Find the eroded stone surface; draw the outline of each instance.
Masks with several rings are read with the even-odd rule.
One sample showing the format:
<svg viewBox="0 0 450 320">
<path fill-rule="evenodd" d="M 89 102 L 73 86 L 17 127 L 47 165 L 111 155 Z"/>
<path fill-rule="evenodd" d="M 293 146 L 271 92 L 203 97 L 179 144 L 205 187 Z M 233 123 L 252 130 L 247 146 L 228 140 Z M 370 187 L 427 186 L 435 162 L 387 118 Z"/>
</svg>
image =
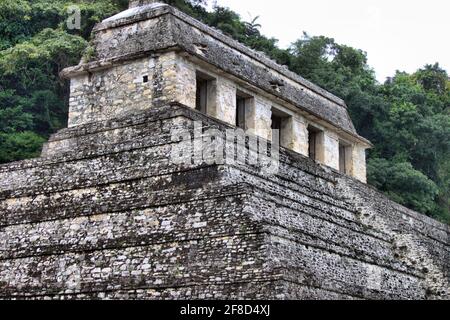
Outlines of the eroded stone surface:
<svg viewBox="0 0 450 320">
<path fill-rule="evenodd" d="M 279 174 L 264 176 L 256 166 L 239 164 L 230 165 L 174 164 L 167 158 L 174 143 L 169 135 L 171 127 L 183 127 L 192 132 L 194 121 L 204 121 L 204 126 L 224 130 L 229 127 L 185 106 L 170 105 L 142 111 L 138 114 L 66 129 L 52 137 L 47 149 L 48 157 L 0 166 L 0 298 L 53 299 L 123 298 L 138 299 L 253 299 L 434 299 L 449 298 L 450 244 L 447 226 L 396 204 L 366 185 L 315 163 L 304 156 L 285 150 L 281 150 Z"/>
</svg>

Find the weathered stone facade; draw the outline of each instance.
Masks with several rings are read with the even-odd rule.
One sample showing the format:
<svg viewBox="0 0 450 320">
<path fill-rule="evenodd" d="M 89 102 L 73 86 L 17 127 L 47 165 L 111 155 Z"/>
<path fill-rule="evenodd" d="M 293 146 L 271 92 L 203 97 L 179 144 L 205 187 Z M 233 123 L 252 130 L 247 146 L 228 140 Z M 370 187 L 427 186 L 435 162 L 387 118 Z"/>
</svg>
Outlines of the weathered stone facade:
<svg viewBox="0 0 450 320">
<path fill-rule="evenodd" d="M 342 101 L 259 55 L 168 6 L 153 4 L 132 9 L 97 26 L 94 39 L 98 60 L 62 72 L 71 79 L 69 127 L 52 136 L 40 158 L 0 166 L 0 298 L 51 299 L 123 298 L 138 299 L 261 299 L 450 299 L 450 230 L 448 226 L 398 205 L 360 181 L 365 181 L 365 150 L 370 144 L 355 132 Z M 173 135 L 174 128 L 194 132 L 194 121 L 202 121 L 202 130 L 214 128 L 220 132 L 233 128 L 236 120 L 236 91 L 251 95 L 246 112 L 246 126 L 250 133 L 268 139 L 272 137 L 271 118 L 274 109 L 287 116 L 281 129 L 289 133 L 281 137 L 280 169 L 276 175 L 264 175 L 257 164 L 210 164 L 203 162 L 174 163 L 169 156 L 180 143 Z M 196 111 L 196 81 L 198 71 L 214 80 L 210 89 L 215 91 L 206 114 Z M 321 129 L 319 162 L 308 158 L 308 123 Z M 339 174 L 339 141 L 352 142 L 350 175 Z"/>
<path fill-rule="evenodd" d="M 104 120 L 113 118 L 130 111 L 138 111 L 143 110 L 149 107 L 149 101 L 152 101 L 153 95 L 153 91 L 150 83 L 144 83 L 144 78 L 153 79 L 155 64 L 155 58 L 146 58 L 122 64 L 110 69 L 101 70 L 95 73 L 81 75 L 71 79 L 71 91 L 69 105 L 70 109 L 69 120 L 69 127 L 75 126 L 81 124 Z"/>
<path fill-rule="evenodd" d="M 272 138 L 271 117 L 274 112 L 281 112 L 290 124 L 282 139 L 286 146 L 302 154 L 307 154 L 308 137 L 298 125 L 301 118 L 305 125 L 313 124 L 323 132 L 317 162 L 339 170 L 339 141 L 344 141 L 355 149 L 348 152 L 350 156 L 371 147 L 371 143 L 357 134 L 349 116 L 344 101 L 280 66 L 261 54 L 257 53 L 167 5 L 156 3 L 140 6 L 139 1 L 132 3 L 130 9 L 104 21 L 94 28 L 95 61 L 85 62 L 63 71 L 62 76 L 72 79 L 72 89 L 69 127 L 105 119 L 112 119 L 126 111 L 131 112 L 175 102 L 196 108 L 196 83 L 199 72 L 211 80 L 208 86 L 208 106 L 206 113 L 220 120 L 234 125 L 236 120 L 236 92 L 244 92 L 252 97 L 246 110 L 247 129 L 257 135 L 267 139 Z M 363 156 L 351 158 L 351 166 L 362 170 L 347 169 L 347 173 L 364 182 L 365 163 Z"/>
</svg>

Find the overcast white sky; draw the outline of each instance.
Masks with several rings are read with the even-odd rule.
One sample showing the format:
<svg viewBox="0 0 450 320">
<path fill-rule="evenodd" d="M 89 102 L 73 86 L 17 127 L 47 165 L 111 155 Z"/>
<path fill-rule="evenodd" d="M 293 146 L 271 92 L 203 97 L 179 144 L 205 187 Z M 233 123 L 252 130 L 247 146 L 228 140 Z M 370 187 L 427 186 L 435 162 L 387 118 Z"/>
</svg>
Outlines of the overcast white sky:
<svg viewBox="0 0 450 320">
<path fill-rule="evenodd" d="M 301 36 L 304 30 L 311 35 L 322 35 L 334 38 L 339 43 L 349 45 L 367 52 L 370 66 L 375 69 L 379 81 L 383 82 L 387 76 L 392 76 L 397 69 L 403 71 L 412 72 L 426 64 L 438 62 L 448 71 L 450 71 L 450 0 L 294 0 L 216 0 L 219 5 L 228 7 L 240 14 L 245 21 L 250 21 L 252 17 L 260 16 L 259 22 L 262 26 L 261 30 L 264 35 L 280 39 L 280 46 L 286 47 Z"/>
</svg>

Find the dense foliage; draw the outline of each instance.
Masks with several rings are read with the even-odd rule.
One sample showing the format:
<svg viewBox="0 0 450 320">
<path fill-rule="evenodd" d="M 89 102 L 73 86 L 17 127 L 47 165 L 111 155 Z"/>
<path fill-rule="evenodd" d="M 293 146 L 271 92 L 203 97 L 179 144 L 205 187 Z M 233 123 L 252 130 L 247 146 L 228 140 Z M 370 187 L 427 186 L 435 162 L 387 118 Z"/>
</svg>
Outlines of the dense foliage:
<svg viewBox="0 0 450 320">
<path fill-rule="evenodd" d="M 398 72 L 382 84 L 378 83 L 363 51 L 336 43 L 332 38 L 303 35 L 287 50 L 278 48 L 276 39 L 268 38 L 260 34 L 257 18 L 245 23 L 234 11 L 216 6 L 211 13 L 204 8 L 204 0 L 166 0 L 171 4 L 253 48 L 263 52 L 275 60 L 308 79 L 341 97 L 347 102 L 351 116 L 359 133 L 373 142 L 376 147 L 369 153 L 368 168 L 368 181 L 397 202 L 450 223 L 450 84 L 447 73 L 437 64 L 427 65 L 412 74 Z M 96 22 L 126 8 L 127 0 L 72 0 L 0 0 L 0 163 L 33 157 L 38 154 L 43 143 L 50 134 L 66 125 L 68 90 L 67 84 L 58 78 L 59 71 L 63 68 L 77 63 L 88 46 L 90 31 Z M 68 30 L 66 23 L 69 14 L 67 8 L 74 4 L 79 5 L 82 15 L 80 30 Z"/>
<path fill-rule="evenodd" d="M 105 1 L 21 0 L 0 0 L 0 162 L 6 162 L 38 156 L 42 145 L 51 133 L 65 126 L 67 121 L 68 93 L 68 84 L 59 79 L 58 74 L 64 68 L 78 63 L 87 45 L 87 38 L 94 24 L 104 18 L 124 8 L 127 1 Z M 81 30 L 68 30 L 66 22 L 69 15 L 68 7 L 76 2 L 82 11 Z"/>
</svg>

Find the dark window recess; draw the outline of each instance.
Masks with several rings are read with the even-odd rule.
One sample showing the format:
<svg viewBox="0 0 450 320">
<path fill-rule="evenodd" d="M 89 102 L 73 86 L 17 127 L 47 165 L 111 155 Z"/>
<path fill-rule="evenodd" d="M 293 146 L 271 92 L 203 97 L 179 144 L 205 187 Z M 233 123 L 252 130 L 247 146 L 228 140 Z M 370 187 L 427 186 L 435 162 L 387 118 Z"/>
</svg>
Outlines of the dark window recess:
<svg viewBox="0 0 450 320">
<path fill-rule="evenodd" d="M 316 134 L 312 133 L 312 135 L 310 132 L 309 137 L 309 158 L 316 160 Z"/>
<path fill-rule="evenodd" d="M 146 76 L 143 76 L 143 83 L 148 83 L 149 79 L 148 75 L 144 75 Z"/>
<path fill-rule="evenodd" d="M 345 146 L 341 145 L 339 145 L 339 171 L 344 174 L 347 172 L 346 165 L 345 156 L 346 158 L 346 150 Z"/>
<path fill-rule="evenodd" d="M 281 139 L 282 131 L 281 133 L 282 122 L 282 118 L 279 116 L 272 114 L 272 124 L 271 126 L 272 130 L 278 130 L 279 133 L 278 140 L 279 145 L 281 145 Z"/>
<path fill-rule="evenodd" d="M 308 128 L 309 144 L 309 158 L 310 158 L 316 161 L 317 159 L 318 161 L 318 135 L 320 131 L 311 127 Z"/>
<path fill-rule="evenodd" d="M 347 174 L 349 173 L 348 162 L 348 158 L 350 155 L 349 153 L 348 155 L 349 149 L 347 146 L 340 143 L 339 146 L 339 171 L 343 174 Z"/>
<path fill-rule="evenodd" d="M 204 79 L 200 78 L 197 78 L 196 99 L 196 110 L 206 114 L 207 110 L 208 88 L 208 81 Z"/>
<path fill-rule="evenodd" d="M 237 97 L 236 117 L 236 126 L 244 130 L 246 130 L 246 123 L 245 119 L 246 107 L 246 99 L 242 97 L 238 96 Z"/>
</svg>

